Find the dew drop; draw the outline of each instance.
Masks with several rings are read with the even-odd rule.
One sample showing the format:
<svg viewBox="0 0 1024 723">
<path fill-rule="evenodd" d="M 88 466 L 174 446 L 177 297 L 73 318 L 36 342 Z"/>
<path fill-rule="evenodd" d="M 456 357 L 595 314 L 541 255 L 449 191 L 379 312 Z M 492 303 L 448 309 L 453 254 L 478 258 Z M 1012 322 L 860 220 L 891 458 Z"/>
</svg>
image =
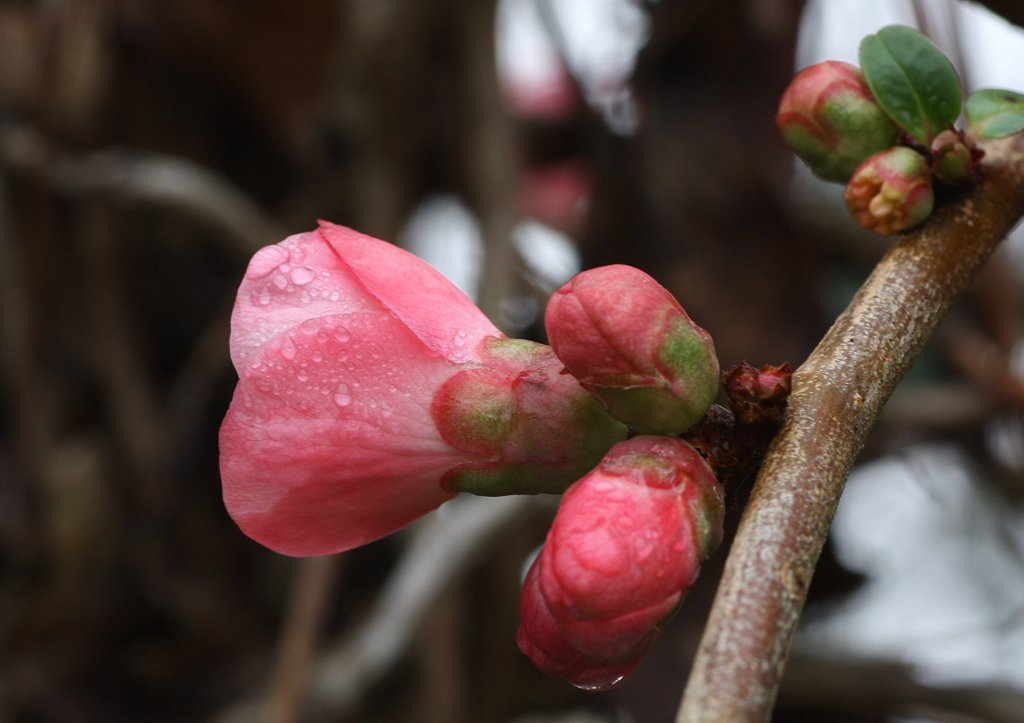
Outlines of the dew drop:
<svg viewBox="0 0 1024 723">
<path fill-rule="evenodd" d="M 334 402 L 340 407 L 346 407 L 350 405 L 352 401 L 352 398 L 349 392 L 348 384 L 343 383 L 338 386 L 334 395 Z"/>
<path fill-rule="evenodd" d="M 259 305 L 265 306 L 269 304 L 271 300 L 271 296 L 268 288 L 265 285 L 260 292 L 257 301 Z"/>
<path fill-rule="evenodd" d="M 287 288 L 288 284 L 288 280 L 283 274 L 279 273 L 272 278 L 273 283 L 279 290 L 283 291 Z"/>
<path fill-rule="evenodd" d="M 334 335 L 337 340 L 342 343 L 346 343 L 350 340 L 351 336 L 349 330 L 342 326 L 338 326 L 334 331 Z"/>
<path fill-rule="evenodd" d="M 288 259 L 288 252 L 279 245 L 275 245 L 266 247 L 257 252 L 252 259 L 249 265 L 247 273 L 247 277 L 251 279 L 257 279 L 265 277 L 275 270 L 282 263 Z"/>
<path fill-rule="evenodd" d="M 602 681 L 596 681 L 584 684 L 577 684 L 573 683 L 574 686 L 580 689 L 593 692 L 600 692 L 609 690 L 622 682 L 626 678 L 622 674 Z"/>
<path fill-rule="evenodd" d="M 303 370 L 301 370 L 297 373 L 297 377 L 300 382 L 307 382 L 309 377 L 308 373 Z"/>
<path fill-rule="evenodd" d="M 323 356 L 321 352 L 317 351 L 314 351 L 311 356 L 313 362 L 319 363 L 323 360 Z"/>
<path fill-rule="evenodd" d="M 282 356 L 286 359 L 291 360 L 295 358 L 296 354 L 296 347 L 290 338 L 285 338 L 281 350 Z"/>
<path fill-rule="evenodd" d="M 311 282 L 315 277 L 315 272 L 307 266 L 298 266 L 293 268 L 290 274 L 291 281 L 298 286 L 303 286 Z"/>
</svg>

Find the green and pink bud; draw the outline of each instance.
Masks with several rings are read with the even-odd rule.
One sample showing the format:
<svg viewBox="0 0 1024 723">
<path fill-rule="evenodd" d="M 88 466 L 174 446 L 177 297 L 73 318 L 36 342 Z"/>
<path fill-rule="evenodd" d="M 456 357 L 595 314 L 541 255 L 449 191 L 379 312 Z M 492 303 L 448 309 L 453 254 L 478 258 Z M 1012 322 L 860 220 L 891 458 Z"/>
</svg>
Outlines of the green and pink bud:
<svg viewBox="0 0 1024 723">
<path fill-rule="evenodd" d="M 682 432 L 697 422 L 715 399 L 719 386 L 719 367 L 711 336 L 693 322 L 670 292 L 641 270 L 623 264 L 595 268 L 579 274 L 550 297 L 544 321 L 552 348 L 569 373 L 606 406 L 609 414 L 641 433 L 670 434 Z"/>
<path fill-rule="evenodd" d="M 882 235 L 888 235 L 909 229 L 923 222 L 931 212 L 934 205 L 934 197 L 931 172 L 927 161 L 921 154 L 907 147 L 897 146 L 873 155 L 857 168 L 847 185 L 844 196 L 849 212 L 861 226 Z"/>
<path fill-rule="evenodd" d="M 790 148 L 809 166 L 813 173 L 824 180 L 846 182 L 854 170 L 868 157 L 894 144 L 899 136 L 899 129 L 877 103 L 858 68 L 847 63 L 836 61 L 826 61 L 804 69 L 797 74 L 784 92 L 776 118 L 776 124 Z"/>
<path fill-rule="evenodd" d="M 978 177 L 978 162 L 981 153 L 976 147 L 966 141 L 963 133 L 954 129 L 948 129 L 938 134 L 932 142 L 930 149 L 932 160 L 931 169 L 936 179 L 951 186 L 962 185 Z"/>
<path fill-rule="evenodd" d="M 688 444 L 679 438 L 642 436 L 615 445 L 596 468 L 566 491 L 542 551 L 528 573 L 521 598 L 521 622 L 517 638 L 520 649 L 545 673 L 563 678 L 583 689 L 602 690 L 612 687 L 630 673 L 667 622 L 675 614 L 699 572 L 700 563 L 721 541 L 724 504 L 721 486 L 701 456 Z"/>
<path fill-rule="evenodd" d="M 626 427 L 611 418 L 592 397 L 571 377 L 562 373 L 562 365 L 549 346 L 525 340 L 489 337 L 480 344 L 476 355 L 482 365 L 458 372 L 441 385 L 431 402 L 431 415 L 443 440 L 472 459 L 445 472 L 441 480 L 442 487 L 451 492 L 465 492 L 488 496 L 531 493 L 558 493 L 595 466 L 608 449 L 626 436 Z"/>
</svg>

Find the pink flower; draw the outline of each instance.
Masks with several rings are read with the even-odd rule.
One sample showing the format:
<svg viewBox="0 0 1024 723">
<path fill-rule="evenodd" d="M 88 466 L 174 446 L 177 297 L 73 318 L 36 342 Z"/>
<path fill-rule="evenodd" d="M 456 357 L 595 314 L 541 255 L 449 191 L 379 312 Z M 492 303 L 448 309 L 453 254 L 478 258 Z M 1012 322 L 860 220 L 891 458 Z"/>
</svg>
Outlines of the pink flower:
<svg viewBox="0 0 1024 723">
<path fill-rule="evenodd" d="M 318 230 L 292 236 L 255 254 L 240 287 L 232 320 L 230 353 L 240 379 L 220 433 L 221 473 L 227 510 L 246 534 L 272 549 L 290 555 L 324 554 L 353 548 L 394 532 L 468 487 L 494 495 L 532 485 L 528 491 L 559 491 L 588 469 L 625 432 L 582 392 L 552 371 L 559 366 L 546 346 L 505 338 L 459 290 L 431 267 L 400 248 L 336 225 L 322 222 Z M 521 429 L 528 414 L 553 419 L 569 428 L 565 447 L 538 446 L 535 437 L 546 430 Z M 486 404 L 454 403 L 451 391 L 458 378 Z"/>
<path fill-rule="evenodd" d="M 521 622 L 517 640 L 522 651 L 544 672 L 565 678 L 579 687 L 598 690 L 614 686 L 633 670 L 644 652 L 677 609 L 699 573 L 699 562 L 718 546 L 722 535 L 723 491 L 708 466 L 691 446 L 678 438 L 641 436 L 614 446 L 599 465 L 566 492 L 543 549 L 527 575 L 521 599 Z"/>
<path fill-rule="evenodd" d="M 858 68 L 847 63 L 836 61 L 827 61 L 805 68 L 796 75 L 782 96 L 775 121 L 788 145 L 821 179 L 845 182 L 857 166 L 869 156 L 895 143 L 900 131 L 877 103 Z"/>
<path fill-rule="evenodd" d="M 550 298 L 544 319 L 552 348 L 570 373 L 605 405 L 611 415 L 642 433 L 671 434 L 682 432 L 698 421 L 716 397 L 719 386 L 719 366 L 710 334 L 692 322 L 673 295 L 645 272 L 626 265 L 612 265 L 581 272 Z"/>
</svg>

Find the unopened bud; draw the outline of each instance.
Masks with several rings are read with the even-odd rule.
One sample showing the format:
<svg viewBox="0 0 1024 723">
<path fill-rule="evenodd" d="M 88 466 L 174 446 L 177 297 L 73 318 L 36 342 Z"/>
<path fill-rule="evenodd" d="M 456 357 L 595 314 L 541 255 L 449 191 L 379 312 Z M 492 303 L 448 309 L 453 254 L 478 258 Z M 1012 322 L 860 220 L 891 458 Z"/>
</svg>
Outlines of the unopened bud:
<svg viewBox="0 0 1024 723">
<path fill-rule="evenodd" d="M 890 235 L 913 227 L 924 221 L 931 212 L 934 202 L 931 174 L 927 162 L 923 156 L 910 148 L 897 146 L 875 154 L 858 167 L 847 186 L 844 195 L 849 212 L 861 226 L 882 235 Z"/>
<path fill-rule="evenodd" d="M 861 73 L 855 66 L 840 61 L 826 61 L 804 69 L 796 75 L 782 97 L 775 121 L 788 145 L 810 168 L 814 174 L 825 180 L 845 182 L 860 163 L 873 154 L 892 145 L 898 137 L 899 129 L 876 102 Z"/>
<path fill-rule="evenodd" d="M 605 405 L 610 415 L 642 433 L 661 434 L 680 433 L 697 422 L 713 401 L 719 388 L 719 366 L 710 334 L 693 322 L 670 292 L 642 270 L 623 265 L 612 265 L 584 271 L 565 285 L 549 300 L 545 320 L 551 346 L 569 373 Z"/>
<path fill-rule="evenodd" d="M 936 178 L 942 182 L 951 185 L 958 185 L 968 182 L 978 174 L 977 161 L 978 151 L 967 145 L 962 133 L 951 129 L 942 132 L 936 136 L 931 145 L 932 163 L 931 169 Z"/>
<path fill-rule="evenodd" d="M 614 446 L 596 468 L 567 490 L 541 553 L 530 570 L 522 594 L 518 645 L 542 671 L 565 678 L 580 687 L 599 691 L 614 686 L 634 669 L 640 658 L 678 608 L 699 573 L 700 561 L 714 550 L 722 538 L 723 492 L 712 471 L 693 447 L 678 438 L 640 436 Z"/>
</svg>

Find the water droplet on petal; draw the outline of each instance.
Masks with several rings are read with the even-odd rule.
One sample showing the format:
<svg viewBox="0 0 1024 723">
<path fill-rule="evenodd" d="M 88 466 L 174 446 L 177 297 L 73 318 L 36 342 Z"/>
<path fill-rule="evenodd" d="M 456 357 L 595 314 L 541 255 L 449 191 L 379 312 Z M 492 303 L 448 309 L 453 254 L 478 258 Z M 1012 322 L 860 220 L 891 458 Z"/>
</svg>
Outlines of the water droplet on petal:
<svg viewBox="0 0 1024 723">
<path fill-rule="evenodd" d="M 279 290 L 283 291 L 287 288 L 288 284 L 288 279 L 282 274 L 279 273 L 274 276 L 272 280 L 274 284 Z"/>
<path fill-rule="evenodd" d="M 292 269 L 290 275 L 291 281 L 298 286 L 302 286 L 311 282 L 315 277 L 315 272 L 307 266 L 299 266 Z"/>
<path fill-rule="evenodd" d="M 595 692 L 607 691 L 621 683 L 626 678 L 622 674 L 608 679 L 604 681 L 599 681 L 583 684 L 572 684 L 577 688 L 588 691 Z"/>
<path fill-rule="evenodd" d="M 296 355 L 296 347 L 290 338 L 286 337 L 282 345 L 281 350 L 282 356 L 287 359 L 290 360 L 294 359 Z"/>
<path fill-rule="evenodd" d="M 288 259 L 288 251 L 279 245 L 264 247 L 254 255 L 249 265 L 247 273 L 247 277 L 251 279 L 257 279 L 265 277 L 275 270 L 282 263 Z"/>
<path fill-rule="evenodd" d="M 259 305 L 265 306 L 269 304 L 271 299 L 271 296 L 268 288 L 264 286 L 260 292 L 257 301 Z"/>
<path fill-rule="evenodd" d="M 340 407 L 346 407 L 351 404 L 352 400 L 347 384 L 342 383 L 338 386 L 334 395 L 334 402 Z"/>
<path fill-rule="evenodd" d="M 346 343 L 350 340 L 351 336 L 349 330 L 342 326 L 338 326 L 334 331 L 335 338 L 342 343 Z"/>
<path fill-rule="evenodd" d="M 297 373 L 297 377 L 300 382 L 304 382 L 308 381 L 309 376 L 305 371 L 301 370 Z"/>
</svg>

